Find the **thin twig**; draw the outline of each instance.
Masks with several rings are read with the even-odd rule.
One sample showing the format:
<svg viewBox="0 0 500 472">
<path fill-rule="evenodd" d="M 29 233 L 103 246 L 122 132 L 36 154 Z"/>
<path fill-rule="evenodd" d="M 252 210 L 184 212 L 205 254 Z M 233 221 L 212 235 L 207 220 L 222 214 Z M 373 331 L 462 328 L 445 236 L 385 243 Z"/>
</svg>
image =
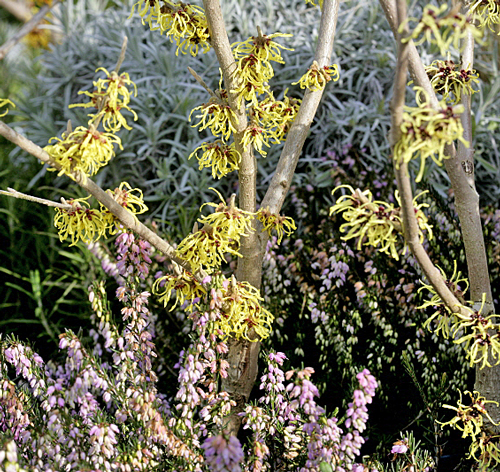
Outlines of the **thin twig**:
<svg viewBox="0 0 500 472">
<path fill-rule="evenodd" d="M 219 99 L 215 93 L 194 70 L 190 67 L 188 67 L 188 71 L 192 74 L 195 79 L 212 97 Z"/>
<path fill-rule="evenodd" d="M 6 191 L 0 189 L 0 194 L 25 200 L 45 205 L 47 206 L 59 208 L 65 210 L 71 210 L 72 206 L 69 204 L 55 202 L 50 200 L 44 199 L 30 195 L 19 192 L 14 189 L 8 187 Z"/>
<path fill-rule="evenodd" d="M 4 58 L 9 51 L 24 37 L 36 28 L 42 21 L 47 13 L 59 3 L 59 0 L 54 0 L 53 6 L 44 5 L 26 24 L 22 26 L 16 34 L 10 39 L 5 42 L 0 48 L 0 60 Z"/>
<path fill-rule="evenodd" d="M 79 171 L 75 171 L 72 175 L 74 181 L 106 207 L 126 228 L 130 229 L 136 233 L 143 239 L 147 241 L 171 260 L 175 262 L 188 272 L 192 273 L 190 263 L 176 256 L 174 248 L 167 242 L 161 238 L 138 220 L 134 215 L 119 204 L 110 194 L 106 192 L 87 176 Z M 0 120 L 0 135 L 4 137 L 38 159 L 43 163 L 60 171 L 62 167 L 50 157 L 50 155 L 37 145 L 25 137 L 21 135 Z M 196 279 L 200 282 L 207 276 L 202 270 L 195 274 Z"/>
<path fill-rule="evenodd" d="M 125 35 L 123 39 L 120 55 L 117 61 L 117 63 L 114 69 L 114 71 L 118 74 L 121 66 L 124 60 L 126 53 L 127 46 L 128 42 L 128 37 Z"/>
</svg>

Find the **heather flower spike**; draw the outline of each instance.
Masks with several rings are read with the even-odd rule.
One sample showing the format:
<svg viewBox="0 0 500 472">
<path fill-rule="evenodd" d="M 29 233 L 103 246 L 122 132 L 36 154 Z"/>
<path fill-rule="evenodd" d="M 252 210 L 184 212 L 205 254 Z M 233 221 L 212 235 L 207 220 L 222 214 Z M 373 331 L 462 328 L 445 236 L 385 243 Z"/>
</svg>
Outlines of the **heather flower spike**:
<svg viewBox="0 0 500 472">
<path fill-rule="evenodd" d="M 339 69 L 337 63 L 330 66 L 320 67 L 316 61 L 313 61 L 313 63 L 306 73 L 301 78 L 298 82 L 291 83 L 294 85 L 299 85 L 301 89 L 307 89 L 311 91 L 316 91 L 321 90 L 325 87 L 327 83 L 331 81 L 335 82 L 339 80 Z"/>
<path fill-rule="evenodd" d="M 11 101 L 8 99 L 1 99 L 0 97 L 0 108 L 10 105 L 15 108 L 15 104 Z M 6 111 L 0 114 L 0 117 L 6 116 L 9 111 L 10 110 L 6 110 Z"/>
</svg>

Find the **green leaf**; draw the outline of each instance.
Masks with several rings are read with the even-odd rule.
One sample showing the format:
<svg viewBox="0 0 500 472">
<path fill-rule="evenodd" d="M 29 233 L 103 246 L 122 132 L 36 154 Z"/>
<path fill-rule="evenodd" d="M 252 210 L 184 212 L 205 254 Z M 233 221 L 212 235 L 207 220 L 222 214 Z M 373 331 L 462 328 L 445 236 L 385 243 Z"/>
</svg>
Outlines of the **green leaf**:
<svg viewBox="0 0 500 472">
<path fill-rule="evenodd" d="M 332 469 L 331 465 L 326 462 L 321 462 L 320 465 L 319 470 L 320 468 L 320 472 L 333 472 L 333 467 Z"/>
</svg>

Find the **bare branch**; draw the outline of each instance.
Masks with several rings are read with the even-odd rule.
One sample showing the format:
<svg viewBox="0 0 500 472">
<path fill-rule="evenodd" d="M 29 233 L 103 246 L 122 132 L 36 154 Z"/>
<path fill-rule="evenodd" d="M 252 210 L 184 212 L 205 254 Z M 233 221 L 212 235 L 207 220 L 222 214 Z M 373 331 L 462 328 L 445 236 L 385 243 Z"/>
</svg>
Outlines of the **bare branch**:
<svg viewBox="0 0 500 472">
<path fill-rule="evenodd" d="M 174 248 L 167 242 L 161 238 L 138 220 L 134 215 L 119 204 L 110 194 L 106 192 L 87 176 L 80 172 L 74 172 L 72 176 L 75 182 L 83 188 L 107 208 L 126 228 L 130 229 L 136 233 L 143 239 L 147 241 L 171 260 L 175 262 L 188 272 L 193 273 L 188 262 L 176 256 Z M 51 158 L 44 150 L 34 143 L 23 136 L 19 134 L 0 120 L 0 135 L 12 142 L 38 159 L 43 163 L 61 171 L 60 165 Z M 200 283 L 206 275 L 202 270 L 194 275 Z"/>
<path fill-rule="evenodd" d="M 30 195 L 19 192 L 11 188 L 7 188 L 8 191 L 0 190 L 0 194 L 21 199 L 22 199 L 36 203 L 42 204 L 48 206 L 58 208 L 65 210 L 72 210 L 72 205 L 65 203 L 60 203 L 45 199 L 40 198 Z"/>
<path fill-rule="evenodd" d="M 188 67 L 188 71 L 192 74 L 195 79 L 210 95 L 212 97 L 219 99 L 219 98 L 215 93 L 206 83 L 199 74 L 198 74 L 190 67 Z"/>
<path fill-rule="evenodd" d="M 0 7 L 2 7 L 18 19 L 23 22 L 29 21 L 32 16 L 32 14 L 26 3 L 21 1 L 9 0 L 0 0 Z"/>
<path fill-rule="evenodd" d="M 117 61 L 117 63 L 114 69 L 114 71 L 118 74 L 121 66 L 124 60 L 126 53 L 127 46 L 128 42 L 128 37 L 124 36 L 121 49 L 120 55 Z"/>
<path fill-rule="evenodd" d="M 297 115 L 290 129 L 274 175 L 262 203 L 262 207 L 268 207 L 270 212 L 279 213 L 290 187 L 295 170 L 306 138 L 323 94 L 323 90 L 311 92 L 307 89 Z M 329 66 L 331 60 L 338 14 L 339 0 L 325 0 L 323 4 L 321 22 L 315 59 L 320 67 Z"/>
<path fill-rule="evenodd" d="M 46 14 L 59 3 L 59 0 L 54 0 L 52 6 L 44 5 L 26 24 L 22 26 L 16 34 L 10 39 L 3 44 L 0 48 L 0 60 L 4 58 L 9 51 L 24 37 L 36 28 L 43 20 Z"/>
<path fill-rule="evenodd" d="M 469 313 L 449 289 L 439 270 L 433 264 L 420 241 L 418 224 L 415 214 L 411 184 L 407 164 L 403 162 L 399 164 L 395 162 L 395 170 L 398 189 L 401 197 L 401 208 L 405 240 L 427 278 L 443 301 L 452 312 L 459 312 L 466 316 Z M 401 42 L 401 38 L 407 35 L 405 30 L 402 34 L 397 33 L 398 53 L 393 97 L 391 103 L 391 115 L 392 119 L 391 130 L 391 146 L 394 153 L 394 147 L 400 137 L 402 120 L 405 98 L 406 85 L 408 69 L 408 56 L 410 44 Z M 397 0 L 396 17 L 399 25 L 406 19 L 406 0 Z"/>
<path fill-rule="evenodd" d="M 486 292 L 486 308 L 483 313 L 491 312 L 494 310 L 493 306 L 486 254 L 481 222 L 479 212 L 479 197 L 468 173 L 466 162 L 473 159 L 472 141 L 470 150 L 462 148 L 464 159 L 458 155 L 454 145 L 447 145 L 445 153 L 448 157 L 443 161 L 455 195 L 455 205 L 460 221 L 467 261 L 471 295 L 473 300 L 480 302 L 482 298 L 482 294 Z M 437 107 L 438 101 L 415 46 L 411 40 L 407 45 L 409 66 L 414 82 L 426 91 L 432 106 Z M 395 0 L 379 0 L 382 6 L 395 37 L 398 38 L 398 26 Z M 466 37 L 463 65 L 473 64 L 473 44 L 470 39 Z M 473 138 L 463 126 L 468 140 Z M 463 117 L 467 126 L 471 117 Z"/>
<path fill-rule="evenodd" d="M 222 71 L 225 85 L 228 92 L 228 102 L 236 116 L 237 121 L 235 125 L 236 131 L 234 135 L 235 146 L 241 157 L 238 173 L 239 183 L 239 206 L 243 211 L 256 212 L 256 193 L 257 163 L 251 146 L 242 146 L 242 139 L 248 123 L 245 107 L 245 100 L 241 99 L 231 91 L 237 88 L 235 72 L 237 67 L 224 24 L 219 0 L 204 0 L 205 12 L 210 30 L 211 44 L 215 52 Z M 247 281 L 258 289 L 261 283 L 261 267 L 258 263 L 259 257 L 259 234 L 254 231 L 241 240 L 240 252 L 243 257 L 238 260 L 237 279 Z"/>
</svg>

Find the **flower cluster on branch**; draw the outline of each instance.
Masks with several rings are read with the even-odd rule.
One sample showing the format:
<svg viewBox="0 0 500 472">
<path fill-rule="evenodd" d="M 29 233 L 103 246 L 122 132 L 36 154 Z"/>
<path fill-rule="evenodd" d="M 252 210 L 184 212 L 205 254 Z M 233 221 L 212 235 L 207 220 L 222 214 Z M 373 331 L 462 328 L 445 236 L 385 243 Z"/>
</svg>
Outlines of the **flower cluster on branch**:
<svg viewBox="0 0 500 472">
<path fill-rule="evenodd" d="M 177 44 L 176 56 L 180 50 L 183 55 L 189 52 L 192 56 L 196 56 L 201 48 L 203 53 L 210 51 L 210 37 L 208 25 L 203 9 L 199 6 L 181 2 L 176 3 L 163 0 L 163 5 L 160 4 L 160 0 L 140 0 L 133 5 L 131 16 L 133 15 L 136 5 L 143 24 L 148 24 L 151 31 L 159 30 L 161 34 L 165 33 L 168 38 Z"/>
</svg>

